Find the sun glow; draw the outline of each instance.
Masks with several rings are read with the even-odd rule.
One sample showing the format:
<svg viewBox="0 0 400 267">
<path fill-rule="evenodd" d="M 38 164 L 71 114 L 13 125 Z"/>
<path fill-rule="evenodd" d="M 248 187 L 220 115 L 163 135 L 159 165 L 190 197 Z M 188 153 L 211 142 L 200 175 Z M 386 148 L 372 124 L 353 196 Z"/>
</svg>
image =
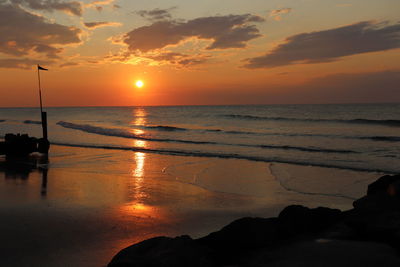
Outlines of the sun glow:
<svg viewBox="0 0 400 267">
<path fill-rule="evenodd" d="M 144 86 L 144 82 L 142 80 L 138 80 L 135 82 L 135 86 L 138 88 L 142 88 Z"/>
</svg>

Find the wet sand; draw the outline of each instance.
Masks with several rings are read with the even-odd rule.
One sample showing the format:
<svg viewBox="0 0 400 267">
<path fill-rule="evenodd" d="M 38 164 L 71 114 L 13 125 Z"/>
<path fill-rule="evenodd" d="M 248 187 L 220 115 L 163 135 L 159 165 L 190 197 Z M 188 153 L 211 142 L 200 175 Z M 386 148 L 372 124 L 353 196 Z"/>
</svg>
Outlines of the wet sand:
<svg viewBox="0 0 400 267">
<path fill-rule="evenodd" d="M 8 266 L 105 266 L 118 251 L 131 244 L 158 235 L 174 236 L 188 234 L 196 238 L 218 229 L 235 219 L 246 216 L 273 217 L 288 204 L 298 204 L 310 207 L 323 206 L 342 209 L 349 209 L 353 200 L 363 195 L 367 185 L 382 174 L 364 173 L 342 170 L 232 159 L 199 158 L 152 154 L 137 152 L 74 148 L 59 146 L 52 146 L 48 165 L 33 164 L 22 172 L 22 168 L 13 166 L 0 157 L 0 207 L 1 265 Z M 43 176 L 43 169 L 48 167 L 47 180 Z"/>
</svg>

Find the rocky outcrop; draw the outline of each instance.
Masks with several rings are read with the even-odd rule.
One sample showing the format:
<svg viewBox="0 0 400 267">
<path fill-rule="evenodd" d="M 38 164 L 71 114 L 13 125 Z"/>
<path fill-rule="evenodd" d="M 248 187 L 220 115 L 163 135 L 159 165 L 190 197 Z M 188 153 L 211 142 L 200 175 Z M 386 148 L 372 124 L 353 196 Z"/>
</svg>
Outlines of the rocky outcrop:
<svg viewBox="0 0 400 267">
<path fill-rule="evenodd" d="M 208 255 L 206 248 L 202 247 L 196 242 L 188 236 L 181 236 L 176 238 L 162 237 L 157 237 L 150 239 L 144 241 L 126 248 L 119 252 L 108 266 L 111 267 L 136 266 L 156 267 L 163 266 L 191 266 L 195 267 L 200 266 L 213 266 L 213 263 Z"/>
<path fill-rule="evenodd" d="M 400 175 L 384 176 L 368 186 L 367 195 L 353 203 L 354 209 L 343 212 L 339 210 L 321 207 L 312 209 L 296 205 L 291 205 L 282 210 L 277 218 L 242 218 L 231 223 L 220 230 L 198 239 L 194 240 L 187 236 L 173 238 L 159 237 L 140 242 L 121 251 L 110 262 L 109 267 L 144 266 L 298 266 L 400 266 Z"/>
</svg>

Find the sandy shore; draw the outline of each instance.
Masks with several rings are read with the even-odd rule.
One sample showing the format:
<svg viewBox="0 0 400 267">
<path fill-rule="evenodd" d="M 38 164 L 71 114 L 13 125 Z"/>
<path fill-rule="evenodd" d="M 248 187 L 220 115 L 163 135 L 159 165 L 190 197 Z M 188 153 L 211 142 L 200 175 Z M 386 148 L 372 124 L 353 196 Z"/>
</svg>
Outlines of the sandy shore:
<svg viewBox="0 0 400 267">
<path fill-rule="evenodd" d="M 323 206 L 342 209 L 350 208 L 353 200 L 362 196 L 366 186 L 382 174 L 374 173 L 360 173 L 352 171 L 240 160 L 172 156 L 134 152 L 52 146 L 48 165 L 40 165 L 22 169 L 21 165 L 13 166 L 2 157 L 0 161 L 0 234 L 3 240 L 0 254 L 3 266 L 105 266 L 118 251 L 131 244 L 155 236 L 173 236 L 188 234 L 195 238 L 216 230 L 235 219 L 246 216 L 273 217 L 288 204 L 298 204 L 310 207 Z M 48 167 L 47 180 L 43 180 L 43 169 Z"/>
</svg>

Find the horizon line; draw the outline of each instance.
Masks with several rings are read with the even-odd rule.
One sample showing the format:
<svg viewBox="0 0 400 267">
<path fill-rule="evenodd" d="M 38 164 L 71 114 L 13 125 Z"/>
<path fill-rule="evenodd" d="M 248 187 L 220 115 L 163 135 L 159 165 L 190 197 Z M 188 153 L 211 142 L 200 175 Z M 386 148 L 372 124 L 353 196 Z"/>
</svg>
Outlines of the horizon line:
<svg viewBox="0 0 400 267">
<path fill-rule="evenodd" d="M 400 102 L 345 102 L 341 103 L 282 103 L 278 104 L 274 103 L 256 104 L 187 104 L 165 105 L 109 105 L 111 106 L 103 105 L 86 105 L 78 106 L 80 105 L 62 106 L 47 106 L 43 108 L 87 108 L 106 107 L 111 108 L 116 107 L 114 108 L 121 107 L 190 107 L 190 106 L 194 107 L 199 106 L 199 107 L 204 106 L 266 106 L 289 105 L 369 105 L 376 104 L 374 105 L 391 104 L 400 104 Z M 38 106 L 12 106 L 8 107 L 0 107 L 0 109 L 15 108 L 41 108 Z"/>
</svg>

